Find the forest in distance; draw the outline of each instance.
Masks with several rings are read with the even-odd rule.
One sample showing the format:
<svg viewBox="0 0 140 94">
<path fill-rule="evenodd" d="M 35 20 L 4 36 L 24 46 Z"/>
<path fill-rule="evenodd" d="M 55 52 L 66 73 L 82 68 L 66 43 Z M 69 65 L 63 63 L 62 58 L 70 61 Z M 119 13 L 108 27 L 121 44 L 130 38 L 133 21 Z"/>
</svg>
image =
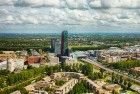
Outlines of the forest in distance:
<svg viewBox="0 0 140 94">
<path fill-rule="evenodd" d="M 78 50 L 91 50 L 107 48 L 113 46 L 122 47 L 127 44 L 128 45 L 136 45 L 140 44 L 140 33 L 84 33 L 77 33 L 79 34 L 73 33 L 69 33 L 69 46 L 73 51 Z M 50 50 L 50 43 L 52 38 L 56 38 L 59 39 L 61 38 L 61 34 L 59 33 L 51 33 L 41 34 L 43 33 L 37 34 L 28 34 L 22 33 L 24 34 L 16 33 L 1 33 L 0 36 L 0 50 L 23 50 L 23 48 L 26 49 L 43 49 Z"/>
</svg>

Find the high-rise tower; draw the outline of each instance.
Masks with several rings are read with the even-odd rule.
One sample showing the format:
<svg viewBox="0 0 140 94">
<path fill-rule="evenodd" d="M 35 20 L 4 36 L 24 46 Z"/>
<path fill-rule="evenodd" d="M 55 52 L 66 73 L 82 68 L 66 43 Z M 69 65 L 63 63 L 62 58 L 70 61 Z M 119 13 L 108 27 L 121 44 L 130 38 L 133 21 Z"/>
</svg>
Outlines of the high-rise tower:
<svg viewBox="0 0 140 94">
<path fill-rule="evenodd" d="M 68 43 L 68 31 L 63 31 L 61 37 L 61 56 L 69 56 Z"/>
<path fill-rule="evenodd" d="M 53 38 L 51 40 L 51 49 L 53 53 L 55 50 L 55 43 L 57 39 Z"/>
</svg>

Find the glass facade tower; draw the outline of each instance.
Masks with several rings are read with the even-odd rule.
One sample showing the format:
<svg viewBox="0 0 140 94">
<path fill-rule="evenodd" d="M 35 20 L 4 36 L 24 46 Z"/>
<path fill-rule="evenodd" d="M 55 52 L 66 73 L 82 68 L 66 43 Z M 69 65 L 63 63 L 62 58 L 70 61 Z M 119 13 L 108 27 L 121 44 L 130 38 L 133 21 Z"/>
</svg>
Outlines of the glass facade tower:
<svg viewBox="0 0 140 94">
<path fill-rule="evenodd" d="M 69 56 L 68 42 L 68 31 L 63 31 L 61 37 L 61 56 Z"/>
</svg>

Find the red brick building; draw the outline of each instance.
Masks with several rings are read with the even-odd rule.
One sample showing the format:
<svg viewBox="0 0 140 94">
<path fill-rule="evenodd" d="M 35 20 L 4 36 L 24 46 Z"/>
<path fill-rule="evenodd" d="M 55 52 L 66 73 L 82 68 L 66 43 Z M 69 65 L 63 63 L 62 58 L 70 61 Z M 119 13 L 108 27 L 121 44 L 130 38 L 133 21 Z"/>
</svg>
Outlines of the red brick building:
<svg viewBox="0 0 140 94">
<path fill-rule="evenodd" d="M 30 56 L 28 57 L 27 58 L 27 62 L 25 63 L 29 64 L 40 63 L 42 60 L 43 59 L 39 56 Z"/>
</svg>

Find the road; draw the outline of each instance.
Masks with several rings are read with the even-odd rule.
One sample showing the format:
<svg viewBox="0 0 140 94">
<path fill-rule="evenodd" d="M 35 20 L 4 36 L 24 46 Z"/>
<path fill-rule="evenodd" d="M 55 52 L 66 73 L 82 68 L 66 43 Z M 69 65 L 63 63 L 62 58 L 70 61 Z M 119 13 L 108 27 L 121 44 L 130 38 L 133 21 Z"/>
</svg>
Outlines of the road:
<svg viewBox="0 0 140 94">
<path fill-rule="evenodd" d="M 92 64 L 96 66 L 109 72 L 112 73 L 116 74 L 123 77 L 124 78 L 134 82 L 140 85 L 140 81 L 136 79 L 132 78 L 128 76 L 117 72 L 108 68 L 107 68 L 100 64 L 90 59 L 82 59 L 82 61 L 84 61 L 88 63 Z"/>
</svg>

